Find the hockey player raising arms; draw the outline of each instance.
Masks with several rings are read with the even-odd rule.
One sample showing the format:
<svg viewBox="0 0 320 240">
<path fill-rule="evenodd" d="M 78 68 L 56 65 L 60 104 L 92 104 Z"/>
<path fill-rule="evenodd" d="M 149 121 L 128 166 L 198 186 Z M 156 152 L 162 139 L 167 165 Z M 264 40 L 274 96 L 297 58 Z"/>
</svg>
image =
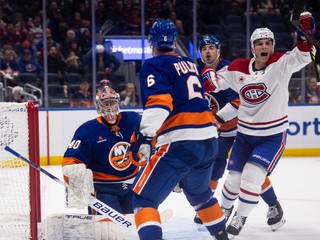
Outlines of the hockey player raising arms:
<svg viewBox="0 0 320 240">
<path fill-rule="evenodd" d="M 139 125 L 142 116 L 135 112 L 119 112 L 119 106 L 120 98 L 118 93 L 113 89 L 107 86 L 104 86 L 98 89 L 95 100 L 95 104 L 97 112 L 100 116 L 84 123 L 77 129 L 64 155 L 62 166 L 64 178 L 68 182 L 71 189 L 66 195 L 67 207 L 83 208 L 88 205 L 88 196 L 95 191 L 96 198 L 102 201 L 122 214 L 133 213 L 132 204 L 132 191 L 130 187 L 139 168 L 131 163 L 125 156 L 129 149 L 130 145 L 130 138 L 134 130 L 134 126 Z M 89 213 L 94 214 L 90 208 Z"/>
<path fill-rule="evenodd" d="M 218 130 L 219 134 L 218 143 L 219 148 L 218 155 L 213 167 L 210 186 L 214 193 L 218 184 L 218 180 L 222 177 L 227 164 L 228 154 L 233 144 L 236 135 L 237 125 L 237 117 L 239 104 L 240 102 L 238 94 L 230 88 L 217 92 L 205 93 L 209 100 L 209 105 L 220 126 Z M 199 43 L 199 50 L 203 64 L 198 67 L 198 71 L 203 75 L 212 68 L 217 71 L 230 64 L 230 61 L 220 58 L 220 42 L 215 36 L 203 36 Z M 267 176 L 262 186 L 261 196 L 268 205 L 269 207 L 267 215 L 268 220 L 267 221 L 268 225 L 270 225 L 272 230 L 276 230 L 285 223 L 285 219 L 283 216 L 283 211 L 272 186 L 270 180 Z M 232 212 L 232 208 L 228 209 L 223 209 L 227 219 L 227 221 Z M 196 216 L 194 220 L 197 223 L 201 223 L 200 219 Z"/>
<path fill-rule="evenodd" d="M 139 236 L 141 240 L 158 240 L 163 238 L 161 224 L 159 216 L 158 207 L 172 191 L 175 186 L 181 181 L 184 186 L 183 190 L 189 202 L 195 209 L 211 235 L 216 239 L 223 240 L 228 239 L 225 229 L 225 218 L 216 198 L 213 197 L 209 184 L 213 164 L 217 150 L 217 132 L 213 118 L 204 95 L 203 87 L 195 64 L 192 59 L 176 55 L 174 51 L 177 38 L 177 30 L 173 22 L 169 20 L 157 20 L 150 29 L 149 37 L 153 58 L 146 60 L 139 74 L 143 106 L 144 110 L 139 131 L 136 131 L 132 138 L 129 156 L 139 164 L 147 163 L 139 172 L 135 180 L 133 187 L 134 194 L 133 199 L 133 204 L 135 215 L 135 221 Z M 152 138 L 156 139 L 156 151 L 150 158 L 151 142 Z"/>
<path fill-rule="evenodd" d="M 234 215 L 227 230 L 230 236 L 238 235 L 243 227 L 250 212 L 258 203 L 261 191 L 261 187 L 267 175 L 270 175 L 276 166 L 285 148 L 288 124 L 287 110 L 288 106 L 288 85 L 292 74 L 298 71 L 311 62 L 308 43 L 302 33 L 298 32 L 297 46 L 291 51 L 284 54 L 280 53 L 274 53 L 275 41 L 274 34 L 267 28 L 258 28 L 251 34 L 251 50 L 254 56 L 250 59 L 239 59 L 234 61 L 228 66 L 217 72 L 220 79 L 215 78 L 215 73 L 211 71 L 204 76 L 206 89 L 216 91 L 230 87 L 239 94 L 241 104 L 238 110 L 238 130 L 229 161 L 228 166 L 229 172 L 223 187 L 221 204 L 224 209 L 231 209 L 235 200 L 239 199 L 237 210 Z M 310 13 L 306 12 L 300 15 L 300 23 L 307 32 L 313 34 L 315 30 L 314 21 Z"/>
</svg>

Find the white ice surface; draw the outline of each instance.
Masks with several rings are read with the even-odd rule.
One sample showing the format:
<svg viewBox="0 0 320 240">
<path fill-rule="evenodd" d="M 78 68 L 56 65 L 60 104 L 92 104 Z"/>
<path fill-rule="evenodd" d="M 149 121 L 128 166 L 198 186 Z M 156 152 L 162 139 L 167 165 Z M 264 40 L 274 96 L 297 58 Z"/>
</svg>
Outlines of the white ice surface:
<svg viewBox="0 0 320 240">
<path fill-rule="evenodd" d="M 267 206 L 263 201 L 251 212 L 243 229 L 239 236 L 234 239 L 239 240 L 269 240 L 273 239 L 286 240 L 320 240 L 320 224 L 318 221 L 320 217 L 320 157 L 316 158 L 307 157 L 299 158 L 286 157 L 281 159 L 270 178 L 284 211 L 285 217 L 287 221 L 278 231 L 272 232 L 266 222 L 266 216 Z M 167 240 L 182 240 L 186 239 L 201 240 L 207 240 L 212 239 L 206 230 L 197 226 L 193 223 L 194 211 L 182 193 L 172 193 L 159 208 L 160 212 L 168 208 L 172 208 L 174 216 L 168 222 L 163 225 L 164 237 Z M 47 215 L 66 212 L 70 213 L 85 213 L 85 210 L 65 209 L 64 198 L 64 188 L 43 174 L 41 174 L 42 196 L 42 218 L 45 219 Z M 61 167 L 57 166 L 50 166 L 44 168 L 62 180 Z M 222 183 L 224 179 L 222 178 L 215 196 L 220 200 L 220 191 Z"/>
</svg>

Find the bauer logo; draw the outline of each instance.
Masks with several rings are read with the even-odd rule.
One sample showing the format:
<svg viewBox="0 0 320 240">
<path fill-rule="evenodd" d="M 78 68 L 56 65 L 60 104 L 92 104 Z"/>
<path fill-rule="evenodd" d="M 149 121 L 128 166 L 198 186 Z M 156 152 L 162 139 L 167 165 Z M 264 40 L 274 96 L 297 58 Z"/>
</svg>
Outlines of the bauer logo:
<svg viewBox="0 0 320 240">
<path fill-rule="evenodd" d="M 300 122 L 290 121 L 289 124 L 288 134 L 292 136 L 299 135 L 304 135 L 302 136 L 310 135 L 314 135 L 312 134 L 319 136 L 320 134 L 320 125 L 319 118 L 315 118 L 311 121 L 304 121 Z"/>
<path fill-rule="evenodd" d="M 94 202 L 92 205 L 94 208 L 96 210 L 102 214 L 103 215 L 107 216 L 111 220 L 115 222 L 117 222 L 125 227 L 130 228 L 132 225 L 132 223 L 127 220 L 116 212 L 111 209 L 110 209 L 105 205 L 103 205 L 99 202 Z"/>
</svg>

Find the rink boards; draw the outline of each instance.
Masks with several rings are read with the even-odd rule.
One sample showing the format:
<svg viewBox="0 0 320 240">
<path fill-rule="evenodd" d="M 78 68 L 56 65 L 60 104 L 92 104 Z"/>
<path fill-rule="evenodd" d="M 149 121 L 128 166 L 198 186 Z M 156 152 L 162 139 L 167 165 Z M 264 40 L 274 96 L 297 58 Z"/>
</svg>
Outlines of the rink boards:
<svg viewBox="0 0 320 240">
<path fill-rule="evenodd" d="M 47 165 L 60 164 L 64 153 L 77 127 L 86 121 L 94 118 L 98 116 L 95 109 L 69 109 L 40 109 L 39 115 L 40 139 L 40 149 L 41 165 Z M 287 147 L 284 153 L 284 156 L 320 156 L 320 105 L 299 105 L 297 106 L 290 106 L 288 114 L 289 118 L 289 126 L 287 142 Z M 143 109 L 137 108 L 127 109 L 124 111 L 131 110 L 141 113 Z"/>
</svg>

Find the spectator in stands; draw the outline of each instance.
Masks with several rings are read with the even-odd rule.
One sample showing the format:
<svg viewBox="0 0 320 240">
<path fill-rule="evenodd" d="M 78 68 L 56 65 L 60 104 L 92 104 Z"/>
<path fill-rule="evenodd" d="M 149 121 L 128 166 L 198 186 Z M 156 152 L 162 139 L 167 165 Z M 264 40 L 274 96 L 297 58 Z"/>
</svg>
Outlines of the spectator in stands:
<svg viewBox="0 0 320 240">
<path fill-rule="evenodd" d="M 48 63 L 48 73 L 54 73 L 58 74 L 61 78 L 63 76 L 65 72 L 67 67 L 62 55 L 57 47 L 53 45 L 54 46 L 49 47 L 48 50 L 47 65 Z"/>
<path fill-rule="evenodd" d="M 19 86 L 16 86 L 12 88 L 12 93 L 5 98 L 5 102 L 14 102 L 21 103 L 26 101 L 23 88 Z"/>
<path fill-rule="evenodd" d="M 123 106 L 128 107 L 128 106 L 132 107 L 141 106 L 140 99 L 140 98 L 136 92 L 134 83 L 130 83 L 132 82 L 128 83 L 127 83 L 125 88 L 124 90 L 120 92 L 120 101 L 121 99 L 120 105 Z"/>
<path fill-rule="evenodd" d="M 132 35 L 140 35 L 141 33 L 141 25 L 140 12 L 140 8 L 138 5 L 134 5 L 131 10 L 131 12 L 127 19 L 127 34 Z"/>
<path fill-rule="evenodd" d="M 100 27 L 104 24 L 108 17 L 107 16 L 107 10 L 103 1 L 98 1 L 97 6 L 95 13 L 95 21 L 97 26 Z"/>
<path fill-rule="evenodd" d="M 76 41 L 78 44 L 79 45 L 78 41 L 80 41 L 77 39 L 76 32 L 74 30 L 70 29 L 69 29 L 66 34 L 66 38 L 65 39 L 61 44 L 61 49 L 60 47 L 61 53 L 62 53 L 64 57 L 65 56 L 67 55 L 69 50 L 71 49 L 71 45 Z"/>
<path fill-rule="evenodd" d="M 66 66 L 66 72 L 69 73 L 78 73 L 82 75 L 86 74 L 85 73 L 83 69 L 83 64 L 79 57 L 75 54 L 75 52 L 71 50 L 68 55 L 66 59 L 65 58 Z"/>
<path fill-rule="evenodd" d="M 177 28 L 178 32 L 180 36 L 183 35 L 185 35 L 184 31 L 184 27 L 182 21 L 179 19 L 177 19 L 177 16 L 175 11 L 174 11 L 170 12 L 170 14 L 169 19 L 173 21 L 175 24 Z"/>
<path fill-rule="evenodd" d="M 307 80 L 306 93 L 305 97 L 306 103 L 313 104 L 315 104 L 320 103 L 320 86 L 317 86 L 317 81 L 316 77 L 312 77 Z"/>
<path fill-rule="evenodd" d="M 43 30 L 41 17 L 37 15 L 33 16 L 35 17 L 29 19 L 28 23 L 30 26 L 30 31 L 32 31 L 34 35 L 33 38 L 34 38 L 33 40 L 35 44 L 39 44 L 38 43 L 42 38 L 42 34 Z"/>
<path fill-rule="evenodd" d="M 4 57 L 0 59 L 0 71 L 7 75 L 6 76 L 7 86 L 13 86 L 17 85 L 16 78 L 18 76 L 19 72 L 17 62 L 16 63 L 17 58 L 15 56 L 17 55 L 13 55 L 11 50 L 4 50 Z"/>
<path fill-rule="evenodd" d="M 81 47 L 82 51 L 82 55 L 88 53 L 91 49 L 92 43 L 92 39 L 90 30 L 87 28 L 81 28 L 80 30 L 79 39 L 79 43 Z"/>
<path fill-rule="evenodd" d="M 5 28 L 0 28 L 0 36 L 2 40 L 2 41 L 6 41 L 10 42 L 14 45 L 18 44 L 20 42 L 21 38 L 21 37 L 20 33 L 17 33 L 14 24 L 11 22 L 9 22 Z"/>
<path fill-rule="evenodd" d="M 19 71 L 21 73 L 32 73 L 36 75 L 37 79 L 35 84 L 39 87 L 41 87 L 41 79 L 43 75 L 43 68 L 39 62 L 33 58 L 29 49 L 25 49 L 21 57 L 17 62 Z"/>
<path fill-rule="evenodd" d="M 112 53 L 105 51 L 105 47 L 102 45 L 97 45 L 95 49 L 96 51 L 96 69 L 100 79 L 107 78 L 115 72 L 119 68 L 120 64 L 120 62 Z M 83 60 L 85 67 L 85 71 L 88 72 L 92 72 L 92 53 L 90 52 L 84 56 Z"/>
<path fill-rule="evenodd" d="M 79 87 L 80 89 L 71 96 L 70 102 L 70 106 L 73 107 L 93 107 L 93 97 L 92 93 L 89 89 L 90 87 L 89 82 L 85 79 L 83 79 L 80 83 Z"/>
<path fill-rule="evenodd" d="M 111 82 L 107 79 L 103 79 L 101 80 L 100 80 L 99 84 L 99 88 L 101 88 L 105 86 L 113 87 L 111 86 Z"/>
</svg>

